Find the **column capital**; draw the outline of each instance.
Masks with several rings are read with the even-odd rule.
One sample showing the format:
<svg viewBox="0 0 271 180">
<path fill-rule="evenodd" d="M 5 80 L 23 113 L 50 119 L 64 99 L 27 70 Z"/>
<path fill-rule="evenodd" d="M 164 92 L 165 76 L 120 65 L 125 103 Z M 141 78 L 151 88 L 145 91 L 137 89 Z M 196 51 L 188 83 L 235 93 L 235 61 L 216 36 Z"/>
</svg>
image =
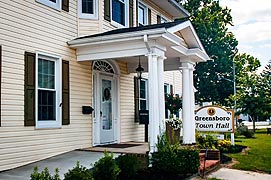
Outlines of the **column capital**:
<svg viewBox="0 0 271 180">
<path fill-rule="evenodd" d="M 195 63 L 187 62 L 181 62 L 181 67 L 178 68 L 181 70 L 185 69 L 192 70 L 194 71 L 195 70 L 194 65 L 195 67 Z"/>
</svg>

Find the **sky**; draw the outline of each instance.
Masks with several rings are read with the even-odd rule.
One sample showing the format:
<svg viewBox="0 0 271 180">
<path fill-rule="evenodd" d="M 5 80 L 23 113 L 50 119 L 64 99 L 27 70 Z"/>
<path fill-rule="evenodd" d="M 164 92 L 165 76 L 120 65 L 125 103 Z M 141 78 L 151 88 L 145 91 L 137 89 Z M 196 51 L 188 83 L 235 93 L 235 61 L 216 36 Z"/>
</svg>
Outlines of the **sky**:
<svg viewBox="0 0 271 180">
<path fill-rule="evenodd" d="M 229 29 L 235 36 L 238 41 L 238 48 L 240 53 L 247 53 L 259 59 L 262 66 L 259 71 L 261 71 L 271 58 L 271 0 L 220 0 L 220 5 L 223 7 L 228 7 L 231 11 L 234 26 L 229 28 Z"/>
</svg>

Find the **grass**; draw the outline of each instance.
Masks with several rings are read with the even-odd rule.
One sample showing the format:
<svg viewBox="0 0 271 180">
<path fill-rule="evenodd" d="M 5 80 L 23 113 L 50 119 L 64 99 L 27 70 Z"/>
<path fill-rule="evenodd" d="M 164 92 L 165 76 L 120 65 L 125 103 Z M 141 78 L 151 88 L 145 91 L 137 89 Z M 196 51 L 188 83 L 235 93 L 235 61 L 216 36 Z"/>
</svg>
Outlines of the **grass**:
<svg viewBox="0 0 271 180">
<path fill-rule="evenodd" d="M 236 154 L 228 154 L 234 159 L 239 162 L 233 166 L 233 168 L 238 169 L 254 171 L 258 171 L 265 172 L 271 174 L 271 136 L 266 134 L 266 129 L 260 129 L 262 130 L 257 130 L 255 134 L 255 138 L 248 139 L 244 137 L 236 138 L 240 142 L 236 142 L 236 144 L 245 145 L 243 146 L 248 146 L 249 149 L 245 152 Z"/>
</svg>

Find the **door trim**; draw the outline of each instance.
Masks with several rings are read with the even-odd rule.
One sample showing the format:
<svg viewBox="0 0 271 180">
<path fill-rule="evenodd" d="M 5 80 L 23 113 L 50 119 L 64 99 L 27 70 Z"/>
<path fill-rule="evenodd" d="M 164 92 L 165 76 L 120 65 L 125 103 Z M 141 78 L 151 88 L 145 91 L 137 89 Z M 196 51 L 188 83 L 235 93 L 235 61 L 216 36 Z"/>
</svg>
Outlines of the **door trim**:
<svg viewBox="0 0 271 180">
<path fill-rule="evenodd" d="M 100 83 L 101 77 L 99 76 L 111 76 L 114 90 L 114 99 L 113 106 L 115 106 L 114 111 L 113 123 L 114 131 L 114 141 L 106 144 L 120 143 L 120 87 L 120 72 L 118 64 L 113 60 L 107 60 L 109 61 L 101 60 L 108 63 L 112 66 L 114 70 L 114 74 L 101 71 L 93 70 L 93 65 L 92 68 L 92 104 L 94 108 L 94 111 L 92 121 L 92 145 L 94 146 L 101 145 L 100 134 L 100 121 L 98 120 L 100 116 L 98 113 L 100 112 L 100 104 L 98 100 L 100 101 L 101 94 L 100 93 Z M 105 144 L 107 143 L 102 143 Z"/>
</svg>

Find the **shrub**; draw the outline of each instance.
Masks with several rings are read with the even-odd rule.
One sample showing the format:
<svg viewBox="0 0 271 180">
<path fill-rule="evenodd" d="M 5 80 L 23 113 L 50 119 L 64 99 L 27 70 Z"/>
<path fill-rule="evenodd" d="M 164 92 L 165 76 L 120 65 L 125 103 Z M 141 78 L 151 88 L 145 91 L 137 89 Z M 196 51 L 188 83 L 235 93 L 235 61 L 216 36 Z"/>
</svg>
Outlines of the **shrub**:
<svg viewBox="0 0 271 180">
<path fill-rule="evenodd" d="M 125 154 L 127 155 L 121 155 L 117 158 L 116 159 L 116 163 L 120 169 L 121 171 L 119 175 L 120 179 L 130 179 L 135 176 L 139 169 L 141 164 L 139 158 L 135 155 L 129 154 Z"/>
<path fill-rule="evenodd" d="M 216 149 L 218 145 L 218 141 L 217 141 L 216 137 L 208 134 L 204 135 L 197 133 L 196 135 L 196 139 L 198 147 L 201 149 L 207 149 L 205 148 L 212 149 Z"/>
<path fill-rule="evenodd" d="M 167 140 L 165 136 L 164 135 L 160 137 L 159 136 L 158 142 L 157 149 L 158 147 L 158 152 L 152 153 L 152 157 L 151 160 L 152 164 L 152 168 L 155 173 L 161 173 L 174 175 L 183 174 L 192 174 L 197 173 L 199 166 L 199 150 L 195 148 L 191 147 L 183 147 L 179 144 L 175 144 L 171 145 Z"/>
<path fill-rule="evenodd" d="M 237 129 L 236 134 L 235 132 L 235 136 L 237 136 L 237 137 L 241 135 L 245 136 L 246 138 L 250 138 L 254 137 L 254 133 L 251 129 L 250 131 L 247 126 L 246 126 L 242 123 Z"/>
<path fill-rule="evenodd" d="M 232 145 L 231 146 L 231 141 L 229 140 L 218 140 L 218 149 L 222 152 L 228 152 Z"/>
<path fill-rule="evenodd" d="M 59 171 L 57 167 L 55 170 L 55 174 L 53 175 L 51 175 L 47 167 L 42 171 L 40 172 L 38 172 L 38 167 L 36 166 L 35 165 L 33 173 L 30 176 L 30 180 L 60 180 Z"/>
<path fill-rule="evenodd" d="M 90 170 L 83 166 L 81 164 L 81 167 L 79 162 L 77 162 L 75 167 L 73 169 L 69 170 L 68 171 L 68 172 L 64 174 L 64 180 L 93 180 L 92 174 Z"/>
<path fill-rule="evenodd" d="M 113 153 L 109 153 L 105 151 L 104 153 L 104 157 L 100 159 L 94 164 L 93 171 L 93 176 L 95 180 L 116 180 L 118 175 L 120 172 L 120 170 L 113 158 Z"/>
</svg>

